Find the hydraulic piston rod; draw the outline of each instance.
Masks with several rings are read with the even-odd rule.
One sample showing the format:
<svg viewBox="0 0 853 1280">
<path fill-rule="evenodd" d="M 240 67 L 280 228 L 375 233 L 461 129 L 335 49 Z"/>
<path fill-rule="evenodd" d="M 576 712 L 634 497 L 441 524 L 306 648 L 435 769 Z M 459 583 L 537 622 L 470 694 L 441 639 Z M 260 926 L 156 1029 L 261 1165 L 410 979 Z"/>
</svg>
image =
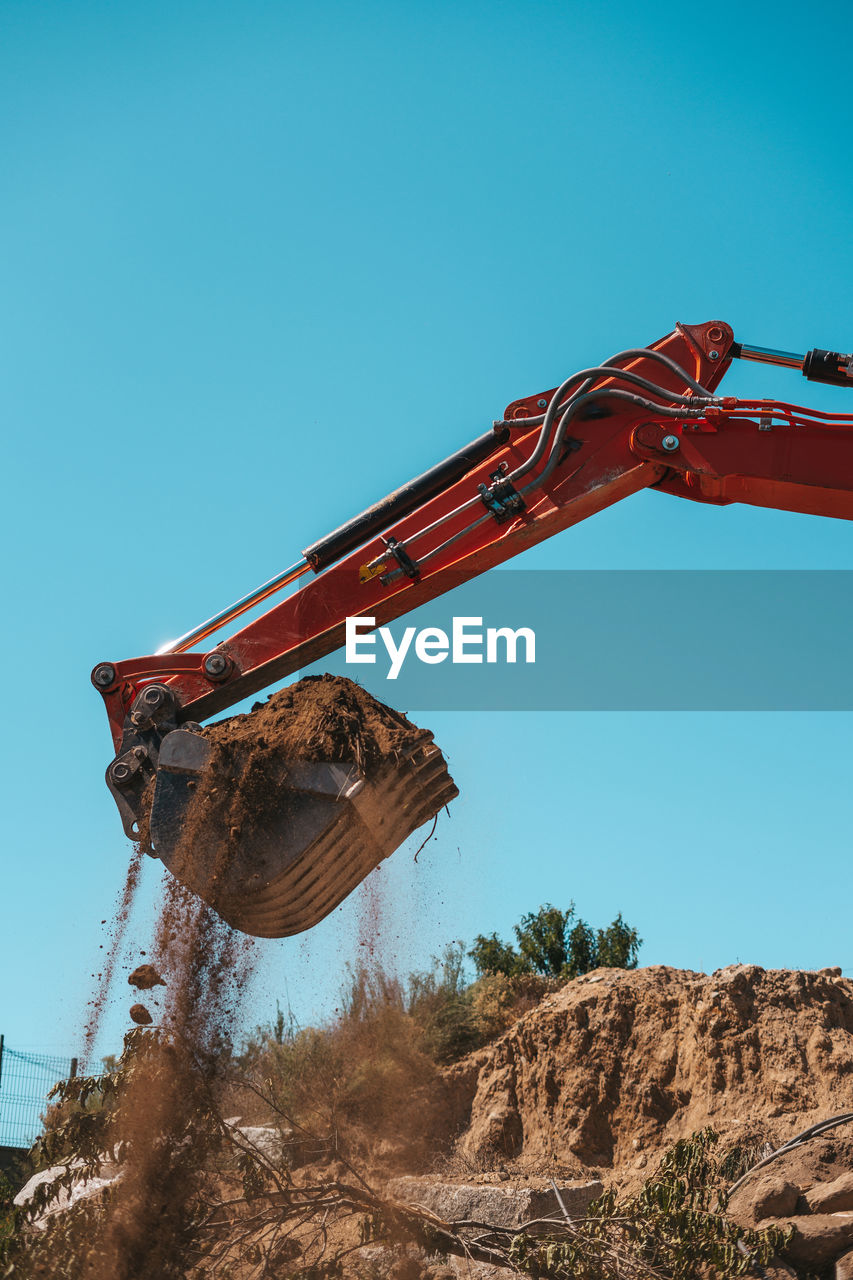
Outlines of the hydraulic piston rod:
<svg viewBox="0 0 853 1280">
<path fill-rule="evenodd" d="M 799 369 L 808 380 L 835 385 L 853 387 L 853 355 L 822 349 L 813 349 L 803 355 L 741 343 L 733 343 L 730 354 L 742 359 L 778 366 Z"/>
<path fill-rule="evenodd" d="M 805 356 L 788 352 L 741 343 L 734 345 L 733 354 L 742 359 L 779 366 L 793 368 L 802 370 Z"/>
<path fill-rule="evenodd" d="M 197 641 L 204 639 L 257 604 L 279 591 L 309 571 L 310 565 L 303 559 L 206 621 L 177 639 L 167 643 L 158 650 L 158 654 L 187 652 Z"/>
</svg>

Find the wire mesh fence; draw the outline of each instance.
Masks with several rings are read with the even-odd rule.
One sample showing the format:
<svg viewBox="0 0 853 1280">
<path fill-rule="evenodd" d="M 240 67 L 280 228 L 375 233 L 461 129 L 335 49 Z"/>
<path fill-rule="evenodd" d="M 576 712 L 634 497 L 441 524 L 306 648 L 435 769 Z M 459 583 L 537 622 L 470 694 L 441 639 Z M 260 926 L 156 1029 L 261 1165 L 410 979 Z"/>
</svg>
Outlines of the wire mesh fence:
<svg viewBox="0 0 853 1280">
<path fill-rule="evenodd" d="M 77 1074 L 77 1058 L 65 1057 L 14 1050 L 5 1045 L 4 1037 L 0 1034 L 0 1147 L 28 1148 L 42 1130 L 42 1117 L 48 1105 L 47 1096 L 54 1084 Z"/>
</svg>

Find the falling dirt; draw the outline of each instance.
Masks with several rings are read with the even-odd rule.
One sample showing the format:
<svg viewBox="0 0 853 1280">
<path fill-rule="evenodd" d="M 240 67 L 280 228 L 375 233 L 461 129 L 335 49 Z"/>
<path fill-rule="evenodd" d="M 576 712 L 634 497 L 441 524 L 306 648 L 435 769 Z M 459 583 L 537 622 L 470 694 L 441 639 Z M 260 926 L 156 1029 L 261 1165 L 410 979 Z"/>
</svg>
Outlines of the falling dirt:
<svg viewBox="0 0 853 1280">
<path fill-rule="evenodd" d="M 82 1056 L 87 1062 L 91 1057 L 107 1002 L 118 959 L 121 953 L 139 881 L 144 855 L 142 848 L 136 845 L 131 858 L 123 887 L 110 926 L 110 943 L 107 955 L 97 978 L 98 984 L 89 1006 L 91 1011 L 84 1029 L 84 1047 Z"/>
<path fill-rule="evenodd" d="M 149 990 L 159 985 L 166 985 L 163 979 L 154 966 L 148 963 L 144 963 L 136 968 L 128 977 L 127 981 L 130 985 L 139 990 Z"/>
<path fill-rule="evenodd" d="M 208 908 L 171 877 L 167 880 L 156 929 L 155 966 L 142 966 L 169 976 L 163 1009 L 155 1031 L 146 1029 L 151 1017 L 141 1003 L 133 1006 L 129 1014 L 136 1023 L 145 1023 L 133 1069 L 122 1090 L 107 1138 L 107 1148 L 124 1150 L 124 1175 L 107 1205 L 81 1277 L 85 1280 L 133 1280 L 180 1275 L 187 1225 L 185 1209 L 198 1188 L 204 1162 L 217 1124 L 211 1096 L 227 1055 L 222 1054 L 239 1009 L 242 994 L 253 967 L 253 941 L 234 932 Z"/>
<path fill-rule="evenodd" d="M 118 1102 L 108 1137 L 108 1148 L 125 1150 L 124 1176 L 109 1200 L 82 1276 L 87 1280 L 130 1280 L 175 1274 L 187 1225 L 185 1210 L 196 1193 L 215 1125 L 212 1102 L 247 980 L 252 975 L 254 940 L 232 929 L 177 879 L 168 875 L 156 928 L 153 962 L 139 965 L 127 980 L 140 992 L 164 985 L 162 1012 L 153 1020 L 143 1004 L 132 1005 L 129 1017 L 140 1026 L 138 1058 Z M 194 805 L 181 847 L 187 878 L 213 883 L 225 871 L 226 845 L 213 854 L 205 831 L 212 820 L 239 831 L 263 826 L 282 804 L 278 773 L 268 765 L 271 758 L 354 761 L 366 776 L 423 734 L 417 727 L 349 681 L 326 676 L 307 679 L 274 695 L 250 715 L 237 716 L 204 729 L 214 751 L 204 809 Z M 136 853 L 112 928 L 112 943 L 86 1036 L 91 1048 L 125 932 L 139 874 L 140 854 Z M 380 895 L 368 894 L 370 923 L 364 937 L 374 932 Z"/>
<path fill-rule="evenodd" d="M 390 959 L 387 953 L 387 906 L 381 880 L 381 868 L 377 868 L 363 883 L 359 891 L 356 914 L 357 928 L 357 965 L 368 968 L 388 968 Z"/>
</svg>

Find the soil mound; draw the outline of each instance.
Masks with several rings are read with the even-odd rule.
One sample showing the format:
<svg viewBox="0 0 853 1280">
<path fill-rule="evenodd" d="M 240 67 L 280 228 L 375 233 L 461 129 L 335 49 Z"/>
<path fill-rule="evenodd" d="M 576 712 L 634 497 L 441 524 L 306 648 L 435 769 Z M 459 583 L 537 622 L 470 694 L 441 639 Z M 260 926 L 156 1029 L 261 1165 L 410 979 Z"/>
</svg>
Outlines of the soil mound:
<svg viewBox="0 0 853 1280">
<path fill-rule="evenodd" d="M 270 755 L 292 760 L 315 759 L 332 762 L 354 761 L 364 773 L 370 775 L 385 757 L 401 753 L 406 746 L 420 737 L 423 732 L 402 714 L 380 702 L 358 685 L 344 677 L 323 674 L 307 677 L 271 695 L 265 703 L 257 703 L 250 711 L 204 727 L 204 735 L 214 747 L 213 766 L 238 763 L 247 771 Z"/>
<path fill-rule="evenodd" d="M 511 1157 L 521 1166 L 588 1167 L 617 1170 L 622 1181 L 665 1147 L 707 1125 L 741 1139 L 779 1145 L 801 1129 L 835 1113 L 853 1109 L 853 984 L 835 968 L 817 972 L 775 971 L 740 964 L 707 975 L 658 966 L 632 971 L 601 969 L 565 985 L 522 1018 L 495 1043 L 448 1069 L 444 1076 L 454 1100 L 462 1156 L 481 1165 Z"/>
</svg>

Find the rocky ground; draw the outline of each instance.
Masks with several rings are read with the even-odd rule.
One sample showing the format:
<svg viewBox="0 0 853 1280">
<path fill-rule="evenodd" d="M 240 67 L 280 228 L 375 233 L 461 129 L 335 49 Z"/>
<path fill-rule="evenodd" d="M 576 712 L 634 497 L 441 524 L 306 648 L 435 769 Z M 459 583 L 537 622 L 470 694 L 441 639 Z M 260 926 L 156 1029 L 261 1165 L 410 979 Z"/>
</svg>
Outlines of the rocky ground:
<svg viewBox="0 0 853 1280">
<path fill-rule="evenodd" d="M 431 1209 L 482 1208 L 488 1183 L 497 1182 L 504 1197 L 513 1196 L 516 1221 L 523 1221 L 536 1175 L 566 1180 L 580 1196 L 598 1180 L 625 1195 L 638 1189 L 673 1143 L 711 1125 L 727 1143 L 749 1144 L 764 1157 L 785 1144 L 796 1134 L 830 1116 L 853 1111 L 853 985 L 837 967 L 808 973 L 737 965 L 707 975 L 657 966 L 632 971 L 600 970 L 568 983 L 523 1017 L 496 1042 L 445 1071 L 450 1125 L 460 1133 L 448 1174 L 398 1181 L 395 1189 Z M 811 1271 L 837 1262 L 837 1280 L 853 1279 L 853 1127 L 850 1123 L 815 1138 L 747 1178 L 731 1200 L 730 1218 L 747 1227 L 774 1225 L 793 1231 L 786 1262 Z"/>
<path fill-rule="evenodd" d="M 433 1221 L 475 1239 L 487 1223 L 511 1235 L 531 1220 L 551 1219 L 573 1230 L 595 1197 L 610 1189 L 625 1203 L 658 1173 L 664 1154 L 678 1141 L 710 1127 L 720 1135 L 717 1152 L 747 1150 L 750 1164 L 769 1157 L 807 1127 L 853 1110 L 853 984 L 836 969 L 802 972 L 737 965 L 707 975 L 657 966 L 632 971 L 601 969 L 564 985 L 519 1019 L 497 1040 L 444 1070 L 429 1097 L 421 1099 L 435 1142 L 414 1165 L 405 1161 L 413 1149 L 379 1140 L 383 1167 L 361 1168 L 375 1192 L 389 1204 L 419 1206 Z M 773 1277 L 817 1275 L 853 1280 L 853 1124 L 843 1124 L 786 1152 L 747 1176 L 726 1207 L 727 1220 L 749 1230 L 777 1226 L 790 1237 L 770 1266 L 738 1272 Z M 408 1280 L 448 1280 L 454 1276 L 501 1276 L 492 1261 L 448 1257 L 445 1262 L 370 1239 L 359 1246 L 351 1213 L 339 1237 L 349 1250 L 346 1275 Z M 348 1198 L 339 1188 L 353 1181 L 353 1167 L 309 1155 L 287 1175 L 295 1188 L 327 1187 L 325 1204 Z M 228 1131 L 274 1164 L 295 1159 L 281 1130 L 234 1116 L 225 1123 Z M 323 1231 L 335 1241 L 334 1214 Z"/>
</svg>

